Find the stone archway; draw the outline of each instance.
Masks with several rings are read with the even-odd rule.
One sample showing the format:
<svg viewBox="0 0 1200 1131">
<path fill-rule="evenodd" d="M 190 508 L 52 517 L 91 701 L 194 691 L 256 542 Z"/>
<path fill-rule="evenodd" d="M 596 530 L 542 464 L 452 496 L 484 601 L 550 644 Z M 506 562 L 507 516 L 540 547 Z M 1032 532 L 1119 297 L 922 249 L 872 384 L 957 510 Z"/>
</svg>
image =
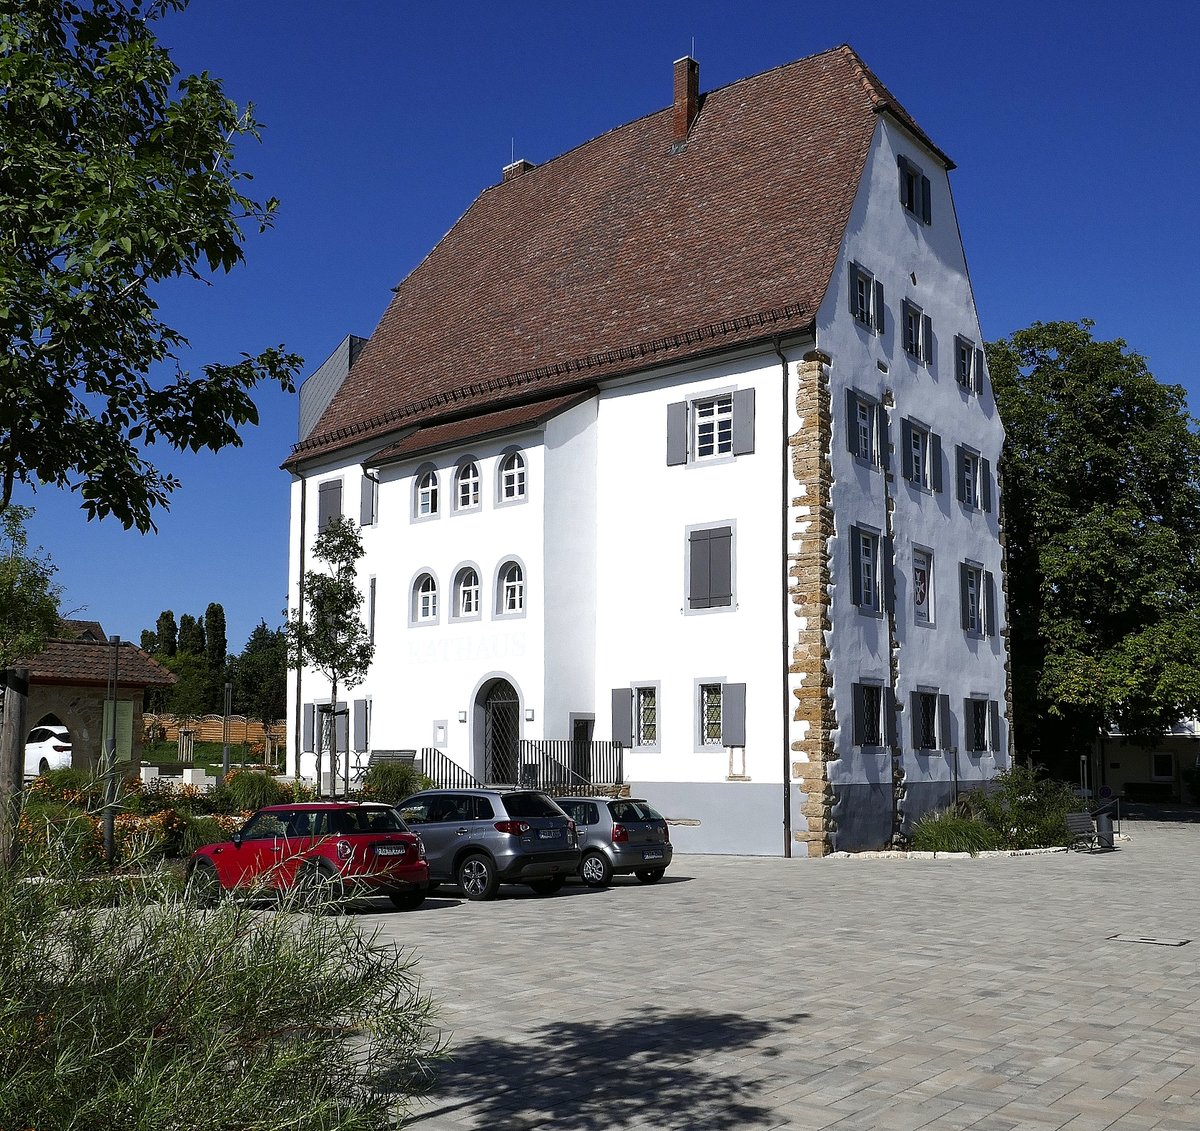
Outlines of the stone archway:
<svg viewBox="0 0 1200 1131">
<path fill-rule="evenodd" d="M 497 677 L 483 683 L 476 694 L 474 708 L 474 729 L 476 740 L 476 763 L 481 769 L 481 778 L 485 783 L 516 785 L 519 766 L 520 715 L 520 697 L 514 685 L 507 678 Z"/>
</svg>

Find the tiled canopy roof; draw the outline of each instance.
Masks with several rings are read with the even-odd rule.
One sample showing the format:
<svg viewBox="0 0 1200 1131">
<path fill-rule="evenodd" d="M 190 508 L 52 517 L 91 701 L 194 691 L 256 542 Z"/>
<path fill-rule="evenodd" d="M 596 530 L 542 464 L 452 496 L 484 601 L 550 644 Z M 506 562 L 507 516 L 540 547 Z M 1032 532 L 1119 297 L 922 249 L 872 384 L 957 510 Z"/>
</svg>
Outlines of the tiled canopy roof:
<svg viewBox="0 0 1200 1131">
<path fill-rule="evenodd" d="M 45 683 L 105 686 L 112 677 L 113 649 L 106 641 L 73 636 L 69 639 L 51 639 L 43 650 L 22 665 L 29 667 L 31 683 Z M 127 641 L 119 646 L 118 683 L 120 687 L 170 687 L 178 678 L 141 649 Z"/>
<path fill-rule="evenodd" d="M 341 387 L 306 440 L 296 445 L 285 466 L 405 429 L 576 389 L 619 374 L 808 329 L 825 294 L 879 113 L 892 113 L 949 167 L 949 163 L 850 48 L 843 46 L 703 94 L 685 146 L 673 145 L 671 106 L 614 130 L 486 190 L 403 283 Z"/>
</svg>

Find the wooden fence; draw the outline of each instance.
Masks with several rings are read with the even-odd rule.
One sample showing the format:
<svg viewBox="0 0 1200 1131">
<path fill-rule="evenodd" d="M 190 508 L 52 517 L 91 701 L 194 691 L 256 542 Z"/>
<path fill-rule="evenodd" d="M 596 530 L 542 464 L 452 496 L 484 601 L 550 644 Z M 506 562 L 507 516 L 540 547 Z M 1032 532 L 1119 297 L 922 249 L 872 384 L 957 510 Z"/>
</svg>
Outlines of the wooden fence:
<svg viewBox="0 0 1200 1131">
<path fill-rule="evenodd" d="M 177 742 L 181 727 L 194 732 L 194 742 L 219 743 L 224 741 L 224 717 L 218 714 L 210 714 L 188 719 L 177 718 L 171 715 L 143 714 L 143 723 L 147 738 L 154 738 L 171 742 Z M 269 738 L 273 744 L 281 743 L 286 733 L 286 720 L 279 720 L 265 728 L 261 721 L 231 714 L 228 718 L 228 740 L 231 745 L 267 744 Z"/>
</svg>

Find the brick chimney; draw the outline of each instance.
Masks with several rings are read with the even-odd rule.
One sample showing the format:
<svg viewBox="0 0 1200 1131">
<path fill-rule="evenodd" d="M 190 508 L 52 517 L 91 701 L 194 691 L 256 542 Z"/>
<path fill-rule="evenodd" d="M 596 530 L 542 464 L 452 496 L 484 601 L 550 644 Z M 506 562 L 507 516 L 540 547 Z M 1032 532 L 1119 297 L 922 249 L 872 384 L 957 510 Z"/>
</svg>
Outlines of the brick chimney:
<svg viewBox="0 0 1200 1131">
<path fill-rule="evenodd" d="M 673 142 L 685 142 L 697 114 L 699 100 L 698 63 L 690 57 L 686 56 L 674 62 L 674 97 L 672 127 Z"/>
<path fill-rule="evenodd" d="M 534 164 L 524 159 L 519 159 L 503 168 L 503 181 L 507 182 L 535 168 Z"/>
</svg>

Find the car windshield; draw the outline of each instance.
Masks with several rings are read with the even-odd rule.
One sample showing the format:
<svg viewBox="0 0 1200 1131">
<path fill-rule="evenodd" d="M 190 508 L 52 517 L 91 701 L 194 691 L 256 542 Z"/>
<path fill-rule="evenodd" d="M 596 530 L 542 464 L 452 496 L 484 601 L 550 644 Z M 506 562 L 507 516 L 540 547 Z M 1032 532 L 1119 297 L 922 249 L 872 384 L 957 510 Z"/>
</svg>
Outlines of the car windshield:
<svg viewBox="0 0 1200 1131">
<path fill-rule="evenodd" d="M 612 801 L 609 806 L 612 816 L 615 821 L 628 823 L 633 822 L 663 820 L 662 815 L 644 801 L 631 800 Z"/>
<path fill-rule="evenodd" d="M 348 810 L 334 810 L 329 813 L 329 831 L 333 833 L 359 833 L 402 832 L 409 831 L 397 810 L 384 806 Z"/>
<path fill-rule="evenodd" d="M 564 815 L 560 808 L 546 795 L 536 792 L 518 792 L 504 795 L 503 802 L 509 816 L 521 818 L 552 817 L 560 817 Z"/>
</svg>

